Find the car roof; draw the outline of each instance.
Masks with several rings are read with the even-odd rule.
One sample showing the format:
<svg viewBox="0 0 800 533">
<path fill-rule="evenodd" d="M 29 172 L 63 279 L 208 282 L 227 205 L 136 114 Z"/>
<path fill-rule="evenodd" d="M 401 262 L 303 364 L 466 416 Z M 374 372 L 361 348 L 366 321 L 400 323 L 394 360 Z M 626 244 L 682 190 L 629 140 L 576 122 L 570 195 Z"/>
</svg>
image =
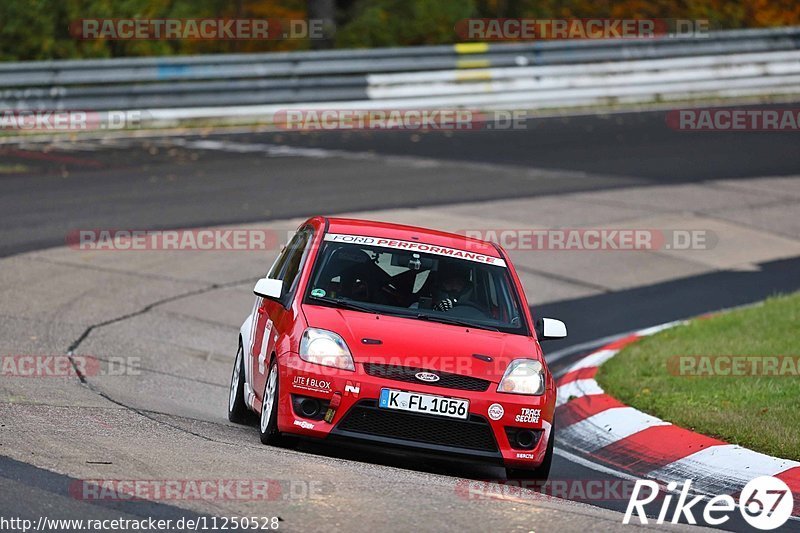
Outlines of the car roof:
<svg viewBox="0 0 800 533">
<path fill-rule="evenodd" d="M 503 257 L 493 244 L 489 242 L 471 238 L 464 235 L 407 225 L 367 220 L 344 218 L 336 218 L 327 218 L 328 224 L 328 233 L 357 235 L 411 241 L 418 241 L 430 244 L 474 252 L 497 258 Z"/>
</svg>

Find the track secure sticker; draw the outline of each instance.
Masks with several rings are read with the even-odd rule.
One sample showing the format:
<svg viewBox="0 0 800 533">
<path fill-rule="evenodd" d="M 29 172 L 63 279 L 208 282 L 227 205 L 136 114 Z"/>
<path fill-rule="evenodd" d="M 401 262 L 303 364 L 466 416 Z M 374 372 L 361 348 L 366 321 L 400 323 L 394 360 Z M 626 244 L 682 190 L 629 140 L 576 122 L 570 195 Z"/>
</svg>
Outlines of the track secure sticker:
<svg viewBox="0 0 800 533">
<path fill-rule="evenodd" d="M 529 423 L 538 424 L 540 419 L 541 413 L 541 409 L 521 408 L 520 413 L 515 416 L 515 422 L 522 423 Z"/>
<path fill-rule="evenodd" d="M 323 297 L 326 295 L 326 291 L 320 288 L 316 288 L 311 291 L 311 296 L 314 297 Z"/>
<path fill-rule="evenodd" d="M 498 420 L 502 418 L 504 414 L 504 408 L 499 403 L 493 403 L 488 409 L 488 416 L 493 420 Z"/>
</svg>

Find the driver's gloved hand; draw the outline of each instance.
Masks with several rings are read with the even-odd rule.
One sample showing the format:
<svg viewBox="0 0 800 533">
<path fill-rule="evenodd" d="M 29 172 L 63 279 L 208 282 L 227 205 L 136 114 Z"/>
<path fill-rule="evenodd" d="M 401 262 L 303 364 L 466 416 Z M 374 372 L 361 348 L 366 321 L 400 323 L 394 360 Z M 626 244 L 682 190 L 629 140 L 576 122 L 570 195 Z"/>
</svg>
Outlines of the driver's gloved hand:
<svg viewBox="0 0 800 533">
<path fill-rule="evenodd" d="M 447 298 L 440 301 L 434 306 L 434 310 L 444 312 L 448 311 L 452 309 L 455 303 L 457 303 L 457 299 L 453 298 L 454 299 Z"/>
</svg>

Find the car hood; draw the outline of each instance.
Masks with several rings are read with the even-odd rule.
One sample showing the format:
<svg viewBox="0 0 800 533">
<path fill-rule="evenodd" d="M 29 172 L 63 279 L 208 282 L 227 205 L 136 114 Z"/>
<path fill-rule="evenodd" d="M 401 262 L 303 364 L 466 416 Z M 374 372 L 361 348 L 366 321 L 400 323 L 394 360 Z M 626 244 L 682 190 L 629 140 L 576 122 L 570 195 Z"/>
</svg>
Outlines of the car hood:
<svg viewBox="0 0 800 533">
<path fill-rule="evenodd" d="M 350 349 L 356 363 L 372 362 L 468 375 L 496 382 L 500 381 L 509 362 L 519 358 L 530 358 L 543 360 L 538 344 L 531 337 L 431 322 L 416 319 L 374 314 L 329 307 L 305 304 L 303 310 L 309 326 L 336 332 L 344 339 Z"/>
</svg>

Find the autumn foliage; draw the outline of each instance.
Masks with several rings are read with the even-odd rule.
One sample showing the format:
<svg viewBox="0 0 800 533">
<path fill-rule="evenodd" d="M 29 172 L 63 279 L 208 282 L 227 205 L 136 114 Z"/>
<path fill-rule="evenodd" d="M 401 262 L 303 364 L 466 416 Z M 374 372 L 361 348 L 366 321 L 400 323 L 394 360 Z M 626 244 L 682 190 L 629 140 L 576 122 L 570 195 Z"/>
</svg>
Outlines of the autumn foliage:
<svg viewBox="0 0 800 533">
<path fill-rule="evenodd" d="M 611 0 L 335 0 L 333 16 L 336 29 L 328 42 L 335 47 L 370 47 L 444 44 L 459 41 L 454 28 L 457 22 L 466 18 L 622 18 L 708 19 L 712 29 L 721 29 L 800 25 L 800 3 L 796 0 Z M 308 39 L 215 41 L 199 40 L 77 40 L 70 33 L 70 24 L 85 18 L 240 18 L 306 19 L 309 4 L 317 0 L 4 0 L 0 4 L 0 60 L 18 60 L 248 52 L 308 49 L 311 44 Z"/>
</svg>

